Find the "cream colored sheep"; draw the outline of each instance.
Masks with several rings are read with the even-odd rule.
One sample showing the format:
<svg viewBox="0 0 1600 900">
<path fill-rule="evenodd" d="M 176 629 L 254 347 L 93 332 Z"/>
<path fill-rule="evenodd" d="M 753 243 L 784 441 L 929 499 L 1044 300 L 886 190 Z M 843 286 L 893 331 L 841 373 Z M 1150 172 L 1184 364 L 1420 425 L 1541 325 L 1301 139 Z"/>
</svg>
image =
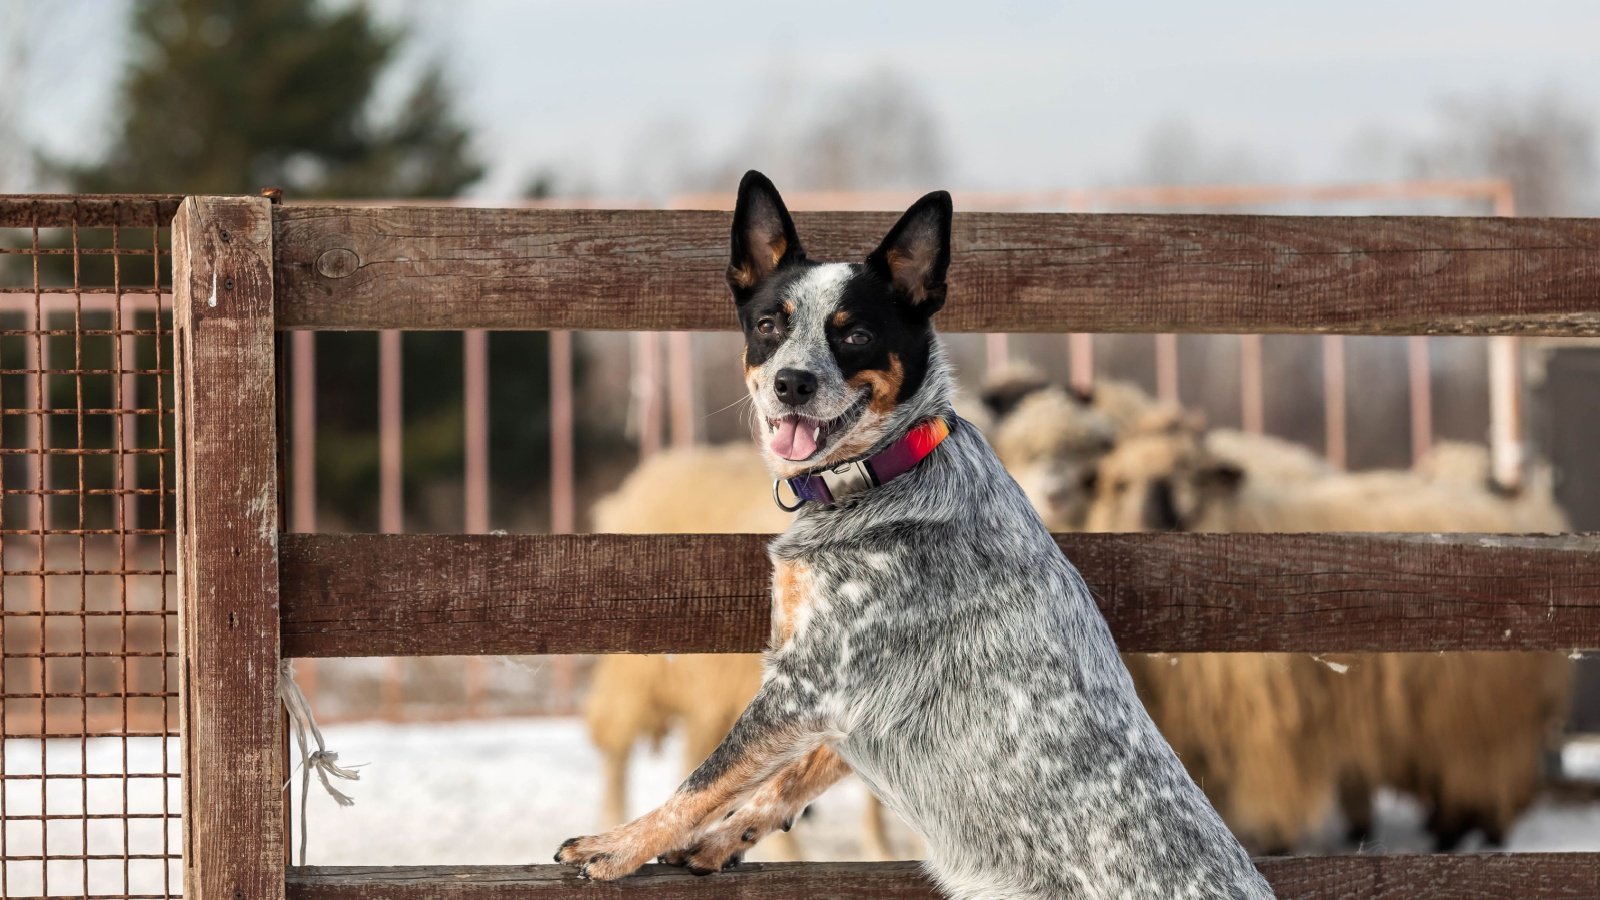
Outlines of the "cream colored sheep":
<svg viewBox="0 0 1600 900">
<path fill-rule="evenodd" d="M 1088 509 L 1092 477 L 1099 459 L 1111 449 L 1115 433 L 1108 420 L 1063 387 L 1042 384 L 1023 395 L 1007 398 L 1003 405 L 992 387 L 985 391 L 985 404 L 991 412 L 989 439 L 1004 466 L 1022 488 L 1048 528 L 1054 531 L 1080 530 Z"/>
<path fill-rule="evenodd" d="M 1509 514 L 1506 530 L 1515 533 L 1556 533 L 1570 530 L 1570 522 L 1554 500 L 1553 474 L 1548 464 L 1536 463 L 1529 465 L 1521 486 L 1507 491 L 1492 481 L 1489 449 L 1486 445 L 1455 441 L 1439 441 L 1413 466 L 1418 475 L 1431 483 L 1486 490 L 1503 501 Z"/>
<path fill-rule="evenodd" d="M 1341 661 L 1350 670 L 1337 678 L 1307 661 L 1253 662 L 1244 657 L 1180 658 L 1175 668 L 1191 673 L 1215 668 L 1208 676 L 1162 676 L 1159 666 L 1136 672 L 1170 741 L 1200 747 L 1189 758 L 1230 821 L 1256 829 L 1256 847 L 1293 846 L 1321 816 L 1336 786 L 1356 830 L 1370 823 L 1370 790 L 1386 784 L 1418 795 L 1429 811 L 1429 826 L 1441 848 L 1452 846 L 1469 830 L 1481 827 L 1490 841 L 1500 841 L 1539 784 L 1539 762 L 1551 730 L 1563 718 L 1571 689 L 1571 663 L 1559 653 L 1357 654 Z M 1167 429 L 1132 436 L 1103 461 L 1088 525 L 1091 530 L 1137 531 L 1160 530 L 1264 532 L 1347 531 L 1504 531 L 1517 522 L 1506 501 L 1484 490 L 1400 471 L 1301 478 L 1278 484 L 1210 451 L 1206 440 L 1192 431 Z M 1282 782 L 1309 782 L 1251 797 L 1231 786 L 1261 773 L 1242 770 L 1274 765 L 1289 755 L 1300 760 L 1295 767 L 1282 767 Z M 1230 723 L 1252 712 L 1260 716 L 1257 727 L 1235 737 Z M 1208 703 L 1218 718 L 1208 721 L 1184 703 Z M 1246 680 L 1263 676 L 1276 680 L 1271 688 L 1246 687 Z M 1307 731 L 1305 709 L 1325 710 Z M 1227 707 L 1242 695 L 1245 713 Z"/>
</svg>

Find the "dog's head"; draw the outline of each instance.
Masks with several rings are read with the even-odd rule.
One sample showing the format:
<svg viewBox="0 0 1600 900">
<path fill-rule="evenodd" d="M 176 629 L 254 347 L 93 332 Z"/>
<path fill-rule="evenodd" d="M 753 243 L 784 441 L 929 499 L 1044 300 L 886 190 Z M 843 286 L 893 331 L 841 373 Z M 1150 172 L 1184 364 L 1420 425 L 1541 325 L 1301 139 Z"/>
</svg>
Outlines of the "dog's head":
<svg viewBox="0 0 1600 900">
<path fill-rule="evenodd" d="M 789 213 L 771 181 L 753 170 L 741 182 L 733 224 L 728 277 L 746 340 L 743 365 L 765 452 L 774 471 L 784 477 L 861 457 L 912 424 L 912 402 L 941 358 L 930 319 L 944 303 L 950 250 L 951 200 L 946 192 L 931 193 L 914 203 L 862 263 L 818 263 L 807 259 Z"/>
</svg>

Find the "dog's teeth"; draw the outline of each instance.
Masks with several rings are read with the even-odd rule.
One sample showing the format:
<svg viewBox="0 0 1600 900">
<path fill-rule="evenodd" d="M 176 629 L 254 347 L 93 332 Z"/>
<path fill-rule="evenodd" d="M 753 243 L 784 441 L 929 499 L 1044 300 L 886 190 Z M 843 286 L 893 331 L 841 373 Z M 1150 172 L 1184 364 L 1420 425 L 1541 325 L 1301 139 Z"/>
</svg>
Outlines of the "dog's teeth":
<svg viewBox="0 0 1600 900">
<path fill-rule="evenodd" d="M 815 426 L 812 437 L 813 441 L 814 442 L 818 441 L 820 436 L 821 428 L 821 424 Z"/>
</svg>

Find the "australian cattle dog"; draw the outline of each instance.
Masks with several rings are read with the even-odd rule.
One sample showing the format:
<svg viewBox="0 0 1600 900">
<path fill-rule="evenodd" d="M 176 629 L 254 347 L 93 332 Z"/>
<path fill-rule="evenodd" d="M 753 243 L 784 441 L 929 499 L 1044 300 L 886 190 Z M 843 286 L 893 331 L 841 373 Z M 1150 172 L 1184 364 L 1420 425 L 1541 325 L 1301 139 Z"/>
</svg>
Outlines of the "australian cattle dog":
<svg viewBox="0 0 1600 900">
<path fill-rule="evenodd" d="M 762 686 L 721 746 L 656 810 L 605 834 L 567 840 L 555 857 L 599 881 L 622 878 L 654 858 L 704 874 L 735 866 L 753 843 L 790 823 L 823 790 L 853 770 L 926 841 L 928 871 L 944 893 L 953 898 L 1266 898 L 1272 891 L 1146 715 L 1091 593 L 977 429 L 952 413 L 953 373 L 930 321 L 946 301 L 953 203 L 944 191 L 917 200 L 862 263 L 821 263 L 808 259 L 787 209 L 770 180 L 753 171 L 739 185 L 727 278 L 745 338 L 744 373 L 779 504 L 799 509 L 790 527 L 772 542 L 772 630 Z"/>
</svg>

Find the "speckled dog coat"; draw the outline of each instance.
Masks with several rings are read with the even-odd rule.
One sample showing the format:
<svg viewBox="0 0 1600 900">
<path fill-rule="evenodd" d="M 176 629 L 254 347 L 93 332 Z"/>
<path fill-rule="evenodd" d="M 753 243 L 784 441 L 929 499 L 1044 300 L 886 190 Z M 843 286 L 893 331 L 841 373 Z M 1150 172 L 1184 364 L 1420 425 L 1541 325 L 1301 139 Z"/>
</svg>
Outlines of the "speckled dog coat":
<svg viewBox="0 0 1600 900">
<path fill-rule="evenodd" d="M 774 828 L 785 827 L 822 790 L 852 770 L 927 841 L 929 873 L 953 898 L 1265 898 L 1273 894 L 1142 709 L 1104 621 L 1082 580 L 976 428 L 953 415 L 951 370 L 929 320 L 944 301 L 951 213 L 948 194 L 930 194 L 913 206 L 863 264 L 818 264 L 807 261 L 790 218 L 771 182 L 752 172 L 741 183 L 729 277 L 746 336 L 745 375 L 770 465 L 780 478 L 803 476 L 875 455 L 930 418 L 948 421 L 950 432 L 917 466 L 886 483 L 862 486 L 834 504 L 807 503 L 769 548 L 774 567 L 773 633 L 763 686 L 725 741 L 661 808 L 603 835 L 570 840 L 556 856 L 598 879 L 622 877 L 653 857 L 708 873 L 737 864 L 745 849 Z"/>
</svg>

